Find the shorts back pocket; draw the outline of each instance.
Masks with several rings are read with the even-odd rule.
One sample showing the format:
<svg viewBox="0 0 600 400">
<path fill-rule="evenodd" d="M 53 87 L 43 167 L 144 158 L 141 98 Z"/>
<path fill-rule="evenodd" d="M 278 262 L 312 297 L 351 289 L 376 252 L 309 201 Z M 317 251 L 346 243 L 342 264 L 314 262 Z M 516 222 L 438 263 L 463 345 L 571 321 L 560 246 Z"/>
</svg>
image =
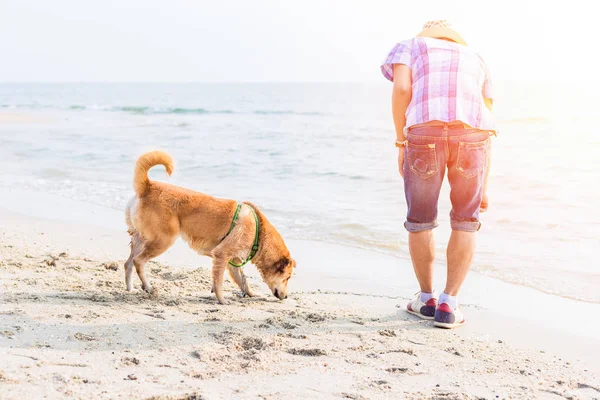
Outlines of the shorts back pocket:
<svg viewBox="0 0 600 400">
<path fill-rule="evenodd" d="M 438 164 L 435 143 L 429 144 L 413 144 L 409 142 L 406 150 L 407 154 L 406 154 L 408 165 L 411 171 L 422 179 L 428 179 L 435 175 L 438 171 Z"/>
<path fill-rule="evenodd" d="M 459 145 L 457 159 L 457 169 L 465 178 L 470 179 L 479 175 L 483 170 L 487 162 L 487 151 L 488 139 L 480 142 L 460 142 Z"/>
</svg>

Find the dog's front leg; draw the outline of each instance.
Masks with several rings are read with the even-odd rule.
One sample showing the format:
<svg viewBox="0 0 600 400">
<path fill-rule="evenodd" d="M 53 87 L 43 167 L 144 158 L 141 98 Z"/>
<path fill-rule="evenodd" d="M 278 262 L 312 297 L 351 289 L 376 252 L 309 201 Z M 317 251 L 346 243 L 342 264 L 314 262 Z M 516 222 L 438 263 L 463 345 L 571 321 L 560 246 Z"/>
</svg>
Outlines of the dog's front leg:
<svg viewBox="0 0 600 400">
<path fill-rule="evenodd" d="M 213 284 L 212 289 L 219 303 L 225 305 L 229 303 L 224 297 L 222 290 L 224 274 L 227 264 L 226 259 L 219 257 L 213 258 L 212 274 Z"/>
<path fill-rule="evenodd" d="M 227 265 L 229 273 L 234 282 L 239 286 L 242 291 L 243 295 L 250 297 L 259 297 L 259 295 L 252 291 L 244 273 L 242 267 L 236 267 L 229 265 Z"/>
<path fill-rule="evenodd" d="M 132 283 L 131 281 L 133 269 L 134 265 L 132 260 L 128 260 L 125 264 L 125 274 L 126 290 L 131 292 L 132 288 Z"/>
</svg>

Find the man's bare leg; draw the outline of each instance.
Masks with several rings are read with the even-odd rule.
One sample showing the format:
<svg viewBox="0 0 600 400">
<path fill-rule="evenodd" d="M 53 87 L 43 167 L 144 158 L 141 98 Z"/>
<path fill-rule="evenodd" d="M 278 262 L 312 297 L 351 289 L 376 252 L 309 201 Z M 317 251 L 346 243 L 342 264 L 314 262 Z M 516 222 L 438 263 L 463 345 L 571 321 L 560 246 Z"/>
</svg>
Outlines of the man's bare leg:
<svg viewBox="0 0 600 400">
<path fill-rule="evenodd" d="M 435 257 L 435 244 L 433 232 L 432 230 L 425 230 L 427 231 L 415 232 L 409 232 L 409 248 L 415 274 L 420 286 L 421 292 L 426 293 L 433 293 L 433 265 Z"/>
<path fill-rule="evenodd" d="M 457 296 L 469 270 L 475 249 L 475 232 L 469 232 L 453 230 L 447 248 L 447 277 L 446 286 L 444 292 L 440 294 L 438 307 L 436 309 L 434 319 L 434 326 L 445 328 L 454 328 L 460 326 L 465 323 L 465 318 L 460 310 Z"/>
<path fill-rule="evenodd" d="M 453 230 L 447 248 L 447 281 L 444 293 L 450 296 L 457 296 L 469 270 L 475 249 L 476 239 L 476 232 L 471 232 L 459 231 Z"/>
</svg>

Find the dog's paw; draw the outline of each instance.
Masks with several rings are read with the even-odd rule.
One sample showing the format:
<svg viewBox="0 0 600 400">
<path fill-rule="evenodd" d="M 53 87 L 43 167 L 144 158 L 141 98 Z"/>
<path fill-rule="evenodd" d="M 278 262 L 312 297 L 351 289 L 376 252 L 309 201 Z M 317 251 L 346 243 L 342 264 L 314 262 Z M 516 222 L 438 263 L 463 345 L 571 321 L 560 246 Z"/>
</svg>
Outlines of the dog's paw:
<svg viewBox="0 0 600 400">
<path fill-rule="evenodd" d="M 218 303 L 222 305 L 229 305 L 230 303 L 230 301 L 226 300 L 224 298 L 222 299 L 217 299 Z"/>
<path fill-rule="evenodd" d="M 146 285 L 148 286 L 142 285 L 142 290 L 143 290 L 148 293 L 152 293 L 154 289 L 153 288 L 151 285 Z"/>
</svg>

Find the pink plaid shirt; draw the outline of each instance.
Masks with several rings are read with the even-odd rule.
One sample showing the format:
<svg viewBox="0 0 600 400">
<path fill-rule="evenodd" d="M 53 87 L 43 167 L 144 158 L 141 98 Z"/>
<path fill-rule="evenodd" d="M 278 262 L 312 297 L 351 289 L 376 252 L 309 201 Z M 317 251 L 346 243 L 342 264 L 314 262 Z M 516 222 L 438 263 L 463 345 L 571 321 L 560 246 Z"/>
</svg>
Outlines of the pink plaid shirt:
<svg viewBox="0 0 600 400">
<path fill-rule="evenodd" d="M 450 41 L 421 37 L 417 37 L 397 44 L 389 54 L 381 67 L 382 73 L 388 80 L 393 81 L 393 64 L 404 64 L 411 68 L 412 76 L 412 98 L 406 112 L 406 127 L 436 120 L 446 122 L 459 121 L 477 129 L 495 131 L 495 122 L 492 114 L 485 105 L 483 99 L 487 98 L 494 99 L 489 71 L 481 57 L 468 47 Z"/>
</svg>

